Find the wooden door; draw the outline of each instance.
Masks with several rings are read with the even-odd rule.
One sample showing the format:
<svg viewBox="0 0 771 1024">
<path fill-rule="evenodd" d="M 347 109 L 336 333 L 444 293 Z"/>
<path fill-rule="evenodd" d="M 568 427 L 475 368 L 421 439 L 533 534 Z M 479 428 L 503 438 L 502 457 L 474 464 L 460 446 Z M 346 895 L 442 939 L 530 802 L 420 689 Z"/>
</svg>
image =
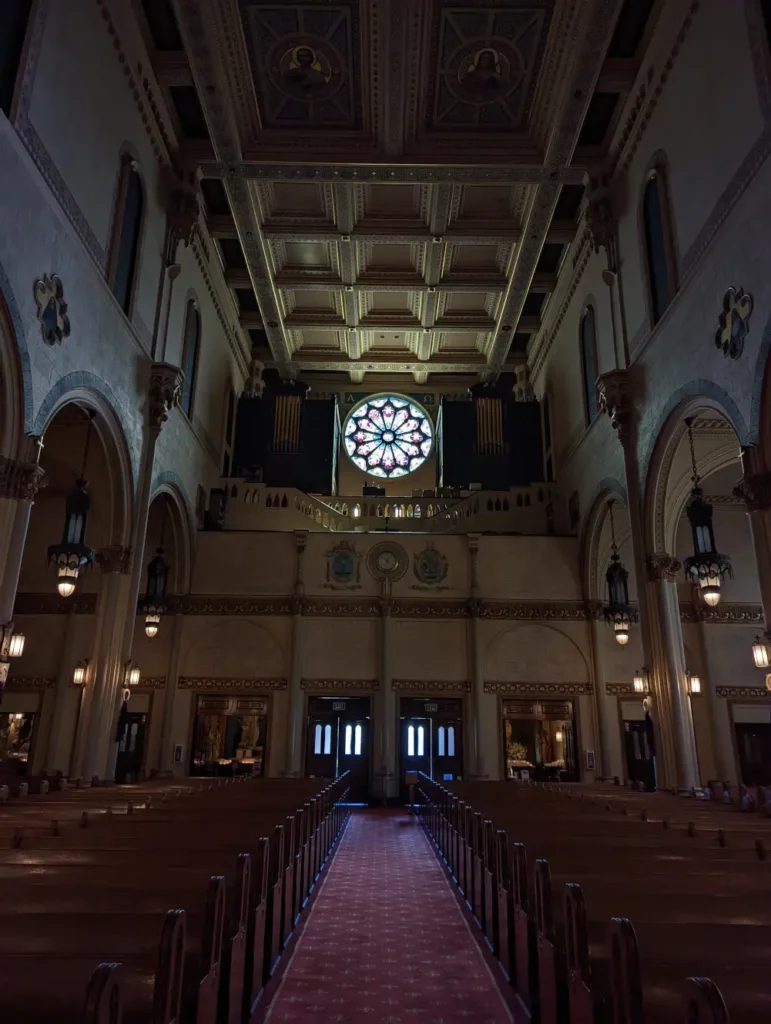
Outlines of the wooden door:
<svg viewBox="0 0 771 1024">
<path fill-rule="evenodd" d="M 350 801 L 356 803 L 368 802 L 369 796 L 371 723 L 369 714 L 370 698 L 344 698 L 310 697 L 309 701 L 306 746 L 306 776 L 333 779 L 349 772 Z"/>
<path fill-rule="evenodd" d="M 460 719 L 432 719 L 433 736 L 432 741 L 433 762 L 432 769 L 432 778 L 439 783 L 461 779 L 463 770 L 462 735 L 462 723 Z"/>
<path fill-rule="evenodd" d="M 735 723 L 735 730 L 740 766 L 741 777 L 743 784 L 748 786 L 759 785 L 766 785 L 771 783 L 771 724 L 765 723 Z"/>
<path fill-rule="evenodd" d="M 145 739 L 146 713 L 126 712 L 121 714 L 118 732 L 118 750 L 116 762 L 115 778 L 117 783 L 125 783 L 135 781 L 140 777 Z"/>
<path fill-rule="evenodd" d="M 628 777 L 634 783 L 641 783 L 647 791 L 655 791 L 655 776 L 654 755 L 650 737 L 650 727 L 646 721 L 634 720 L 624 720 L 624 732 Z"/>
</svg>

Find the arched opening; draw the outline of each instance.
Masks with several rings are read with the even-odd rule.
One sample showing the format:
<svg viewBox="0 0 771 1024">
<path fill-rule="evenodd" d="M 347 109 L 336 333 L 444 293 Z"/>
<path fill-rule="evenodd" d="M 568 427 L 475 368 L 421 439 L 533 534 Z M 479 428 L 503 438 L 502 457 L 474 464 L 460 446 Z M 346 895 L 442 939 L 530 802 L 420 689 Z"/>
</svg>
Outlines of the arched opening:
<svg viewBox="0 0 771 1024">
<path fill-rule="evenodd" d="M 651 322 L 655 325 L 667 309 L 676 290 L 675 267 L 670 213 L 668 204 L 666 179 L 663 167 L 657 165 L 649 173 L 643 192 L 641 213 Z"/>
<path fill-rule="evenodd" d="M 130 316 L 135 288 L 144 209 L 144 190 L 136 161 L 125 155 L 121 165 L 117 200 L 114 216 L 114 224 L 109 278 L 112 290 L 125 315 Z"/>
</svg>

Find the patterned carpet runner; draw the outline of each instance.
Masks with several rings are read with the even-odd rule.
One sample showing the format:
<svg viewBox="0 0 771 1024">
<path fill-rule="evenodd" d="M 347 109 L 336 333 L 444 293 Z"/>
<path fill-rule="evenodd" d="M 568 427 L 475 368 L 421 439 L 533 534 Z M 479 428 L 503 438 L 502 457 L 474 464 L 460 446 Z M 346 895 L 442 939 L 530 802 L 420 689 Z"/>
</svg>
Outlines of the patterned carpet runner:
<svg viewBox="0 0 771 1024">
<path fill-rule="evenodd" d="M 510 1024 L 512 1018 L 445 877 L 418 823 L 401 811 L 365 811 L 354 814 L 267 1015 L 267 1022 L 362 1024 Z"/>
</svg>

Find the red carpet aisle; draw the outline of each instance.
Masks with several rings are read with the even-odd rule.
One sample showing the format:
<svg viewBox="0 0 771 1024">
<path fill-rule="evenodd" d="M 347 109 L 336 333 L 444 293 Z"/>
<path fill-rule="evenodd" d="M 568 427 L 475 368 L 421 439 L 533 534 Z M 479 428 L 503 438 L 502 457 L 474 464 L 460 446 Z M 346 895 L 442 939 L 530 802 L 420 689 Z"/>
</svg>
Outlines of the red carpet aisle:
<svg viewBox="0 0 771 1024">
<path fill-rule="evenodd" d="M 268 1022 L 362 1024 L 508 1024 L 512 1019 L 419 824 L 401 812 L 369 811 L 354 814 L 267 1017 Z"/>
</svg>

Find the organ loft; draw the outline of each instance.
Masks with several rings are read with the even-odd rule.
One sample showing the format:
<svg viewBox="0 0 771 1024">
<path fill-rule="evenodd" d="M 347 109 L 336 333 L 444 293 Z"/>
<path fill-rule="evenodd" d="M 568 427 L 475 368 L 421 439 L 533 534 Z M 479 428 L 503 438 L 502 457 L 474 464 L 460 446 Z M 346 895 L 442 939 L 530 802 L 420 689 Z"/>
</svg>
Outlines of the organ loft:
<svg viewBox="0 0 771 1024">
<path fill-rule="evenodd" d="M 0 33 L 0 1017 L 11 1024 L 203 1024 L 356 1023 L 753 1024 L 770 1018 L 768 860 L 771 825 L 771 257 L 771 2 L 760 0 L 2 0 Z"/>
</svg>

